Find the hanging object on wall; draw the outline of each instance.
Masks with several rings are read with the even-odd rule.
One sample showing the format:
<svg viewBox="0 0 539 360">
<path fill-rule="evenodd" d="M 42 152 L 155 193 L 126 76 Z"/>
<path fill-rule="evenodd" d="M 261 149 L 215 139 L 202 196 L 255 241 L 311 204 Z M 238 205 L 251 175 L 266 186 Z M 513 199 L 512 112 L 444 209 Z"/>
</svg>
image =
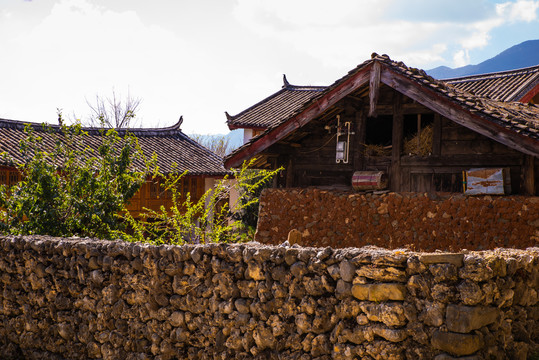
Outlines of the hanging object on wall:
<svg viewBox="0 0 539 360">
<path fill-rule="evenodd" d="M 487 194 L 492 195 L 506 195 L 511 193 L 511 187 L 510 168 L 476 168 L 463 171 L 463 188 L 465 195 L 483 195 Z"/>
<path fill-rule="evenodd" d="M 344 122 L 341 126 L 340 115 L 337 115 L 337 121 L 336 144 L 336 163 L 341 163 L 347 164 L 349 160 L 349 154 L 350 136 L 354 134 L 351 130 L 351 122 Z"/>
</svg>

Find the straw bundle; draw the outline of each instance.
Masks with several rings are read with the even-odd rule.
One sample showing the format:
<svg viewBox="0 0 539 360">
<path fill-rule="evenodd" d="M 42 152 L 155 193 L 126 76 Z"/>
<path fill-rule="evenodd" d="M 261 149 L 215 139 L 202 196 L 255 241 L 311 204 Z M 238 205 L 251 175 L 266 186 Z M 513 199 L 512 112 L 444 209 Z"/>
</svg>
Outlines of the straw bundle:
<svg viewBox="0 0 539 360">
<path fill-rule="evenodd" d="M 432 138 L 433 130 L 431 124 L 421 129 L 418 142 L 418 133 L 404 140 L 404 153 L 408 155 L 412 155 L 427 156 L 432 153 Z"/>
</svg>

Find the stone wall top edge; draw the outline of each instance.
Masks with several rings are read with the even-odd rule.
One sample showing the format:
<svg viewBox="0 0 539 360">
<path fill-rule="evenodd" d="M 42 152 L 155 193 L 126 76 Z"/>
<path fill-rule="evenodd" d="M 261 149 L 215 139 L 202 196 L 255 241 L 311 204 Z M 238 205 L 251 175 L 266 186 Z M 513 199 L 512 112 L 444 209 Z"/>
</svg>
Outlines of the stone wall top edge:
<svg viewBox="0 0 539 360">
<path fill-rule="evenodd" d="M 377 198 L 388 196 L 387 195 L 411 198 L 422 197 L 429 198 L 433 200 L 464 199 L 511 200 L 528 200 L 534 203 L 539 203 L 539 196 L 533 195 L 518 195 L 514 194 L 508 195 L 491 195 L 487 194 L 481 195 L 466 195 L 462 193 L 438 192 L 429 193 L 407 192 L 377 191 L 369 191 L 365 192 L 361 191 L 356 191 L 352 189 L 335 189 L 320 187 L 309 187 L 307 188 L 270 188 L 262 190 L 264 193 L 273 192 L 281 194 L 288 193 L 300 194 L 311 193 L 317 193 L 332 194 L 338 196 L 348 196 L 352 195 L 359 196 L 367 196 Z"/>
<path fill-rule="evenodd" d="M 340 248 L 336 249 L 328 247 L 304 247 L 296 245 L 290 246 L 261 244 L 257 242 L 237 243 L 220 243 L 198 244 L 172 245 L 167 244 L 159 245 L 138 242 L 131 243 L 120 240 L 105 240 L 89 238 L 60 238 L 42 235 L 35 235 L 19 236 L 9 235 L 0 237 L 0 244 L 5 242 L 20 243 L 19 247 L 32 248 L 37 251 L 36 244 L 47 244 L 43 247 L 60 247 L 64 246 L 71 247 L 88 246 L 94 249 L 108 251 L 113 249 L 117 252 L 127 248 L 140 249 L 151 248 L 163 250 L 169 250 L 173 248 L 182 248 L 192 250 L 196 248 L 207 249 L 207 253 L 217 249 L 235 248 L 256 250 L 265 249 L 282 249 L 281 251 L 313 252 L 313 256 L 322 251 L 328 252 L 343 259 L 350 259 L 359 255 L 367 256 L 396 255 L 408 257 L 430 255 L 464 255 L 468 257 L 500 257 L 505 258 L 526 255 L 539 259 L 539 247 L 531 247 L 526 249 L 498 248 L 492 250 L 472 251 L 464 250 L 460 252 L 418 252 L 409 250 L 405 248 L 399 249 L 389 249 L 373 246 Z"/>
</svg>

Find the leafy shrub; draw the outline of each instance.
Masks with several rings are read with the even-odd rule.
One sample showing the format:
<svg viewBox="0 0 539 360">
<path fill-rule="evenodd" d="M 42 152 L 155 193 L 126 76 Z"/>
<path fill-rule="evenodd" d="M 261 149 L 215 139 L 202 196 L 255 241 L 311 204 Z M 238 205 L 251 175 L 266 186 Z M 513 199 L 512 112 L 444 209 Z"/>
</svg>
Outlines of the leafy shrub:
<svg viewBox="0 0 539 360">
<path fill-rule="evenodd" d="M 69 126 L 62 125 L 60 129 L 53 129 L 44 125 L 43 129 L 55 139 L 54 144 L 45 143 L 42 137 L 30 125 L 25 128 L 26 138 L 20 142 L 20 152 L 24 161 L 18 163 L 11 161 L 22 175 L 22 181 L 10 187 L 4 186 L 0 188 L 0 232 L 16 234 L 46 234 L 54 236 L 74 236 L 111 238 L 113 232 L 121 229 L 123 225 L 117 214 L 125 209 L 125 204 L 141 186 L 146 176 L 146 171 L 133 170 L 133 161 L 143 155 L 135 137 L 127 135 L 122 139 L 114 129 L 103 130 L 97 148 L 88 146 L 88 135 L 79 124 Z M 4 155 L 9 162 L 8 155 Z"/>
</svg>

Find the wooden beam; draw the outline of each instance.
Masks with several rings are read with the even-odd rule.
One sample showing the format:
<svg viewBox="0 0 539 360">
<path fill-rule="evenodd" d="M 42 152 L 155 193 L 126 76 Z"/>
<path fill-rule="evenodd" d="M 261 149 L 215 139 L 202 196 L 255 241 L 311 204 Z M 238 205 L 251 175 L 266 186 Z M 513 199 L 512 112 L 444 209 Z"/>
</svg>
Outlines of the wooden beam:
<svg viewBox="0 0 539 360">
<path fill-rule="evenodd" d="M 288 160 L 288 164 L 286 170 L 286 181 L 285 186 L 286 188 L 290 188 L 294 186 L 294 170 L 295 172 L 293 156 L 291 155 L 290 155 Z"/>
<path fill-rule="evenodd" d="M 376 117 L 376 107 L 378 100 L 380 88 L 381 66 L 379 62 L 375 61 L 373 65 L 370 73 L 369 88 L 369 110 L 368 117 Z"/>
<path fill-rule="evenodd" d="M 435 113 L 433 123 L 432 145 L 432 155 L 435 156 L 440 156 L 441 154 L 442 121 L 441 116 L 437 113 Z"/>
<path fill-rule="evenodd" d="M 523 187 L 523 191 L 525 195 L 529 195 L 533 196 L 536 194 L 535 179 L 535 157 L 530 155 L 525 155 L 524 159 L 524 163 L 522 167 Z"/>
<path fill-rule="evenodd" d="M 402 102 L 403 98 L 402 94 L 395 92 L 393 95 L 393 104 L 394 108 L 393 113 L 392 146 L 391 167 L 391 173 L 390 186 L 392 191 L 399 191 L 400 188 L 401 174 L 400 160 L 402 151 L 403 141 L 403 121 L 404 117 L 402 113 Z"/>
<path fill-rule="evenodd" d="M 447 97 L 428 87 L 415 82 L 405 76 L 390 69 L 386 69 L 380 74 L 382 82 L 408 97 L 420 103 L 456 123 L 510 147 L 523 153 L 536 156 L 539 156 L 539 149 L 537 140 L 521 135 L 494 122 L 488 119 L 486 114 L 482 115 L 467 110 Z"/>
<path fill-rule="evenodd" d="M 436 156 L 423 157 L 411 156 L 401 156 L 401 166 L 419 167 L 424 166 L 431 168 L 446 166 L 463 167 L 482 167 L 486 166 L 493 167 L 503 167 L 508 165 L 513 166 L 522 166 L 523 162 L 523 156 L 520 154 L 502 155 L 504 154 L 475 154 L 472 156 L 462 154 L 464 155 Z"/>
<path fill-rule="evenodd" d="M 366 66 L 355 73 L 351 75 L 320 98 L 314 100 L 302 111 L 271 130 L 263 136 L 257 139 L 249 145 L 242 148 L 225 161 L 225 167 L 229 168 L 240 166 L 243 161 L 261 152 L 293 131 L 303 126 L 316 117 L 324 113 L 329 108 L 364 84 L 366 84 L 369 79 L 370 70 L 371 66 Z"/>
<path fill-rule="evenodd" d="M 364 111 L 361 110 L 356 112 L 355 116 L 356 130 L 355 128 L 356 135 L 355 139 L 356 147 L 356 151 L 354 152 L 353 159 L 354 170 L 360 171 L 364 170 L 365 166 L 364 157 L 365 159 L 365 152 L 366 130 L 366 126 L 367 118 Z"/>
<path fill-rule="evenodd" d="M 404 115 L 415 114 L 431 114 L 435 113 L 433 110 L 429 109 L 424 106 L 420 104 L 414 103 L 408 103 L 402 105 L 402 111 Z M 392 115 L 393 111 L 393 104 L 376 104 L 376 111 L 377 115 Z"/>
</svg>

